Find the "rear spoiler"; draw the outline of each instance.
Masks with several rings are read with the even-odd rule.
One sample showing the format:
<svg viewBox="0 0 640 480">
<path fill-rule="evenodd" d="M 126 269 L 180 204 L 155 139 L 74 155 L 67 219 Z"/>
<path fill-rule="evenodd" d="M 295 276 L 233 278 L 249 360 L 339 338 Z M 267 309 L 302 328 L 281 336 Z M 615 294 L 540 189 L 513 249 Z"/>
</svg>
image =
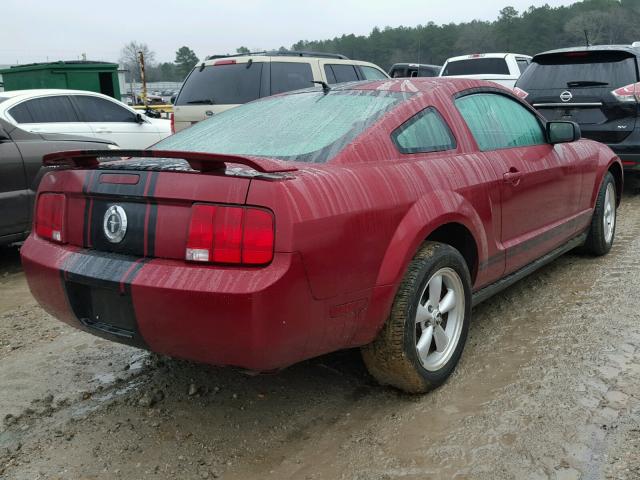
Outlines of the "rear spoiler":
<svg viewBox="0 0 640 480">
<path fill-rule="evenodd" d="M 202 172 L 216 171 L 224 168 L 226 163 L 245 165 L 261 173 L 275 173 L 297 171 L 296 167 L 281 161 L 265 158 L 223 154 L 180 151 L 152 150 L 83 150 L 56 152 L 44 155 L 43 166 L 64 166 L 78 168 L 92 168 L 99 165 L 99 158 L 124 158 L 128 157 L 143 158 L 169 158 L 186 160 L 193 169 Z"/>
</svg>

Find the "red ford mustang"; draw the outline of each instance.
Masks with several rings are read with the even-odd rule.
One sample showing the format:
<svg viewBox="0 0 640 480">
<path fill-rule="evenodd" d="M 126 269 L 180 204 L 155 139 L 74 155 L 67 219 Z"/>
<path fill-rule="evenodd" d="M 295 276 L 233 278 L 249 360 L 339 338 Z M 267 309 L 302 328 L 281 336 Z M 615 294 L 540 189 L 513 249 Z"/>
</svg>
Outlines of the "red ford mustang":
<svg viewBox="0 0 640 480">
<path fill-rule="evenodd" d="M 581 139 L 578 126 L 570 122 L 545 122 L 533 109 L 496 84 L 460 79 L 409 79 L 368 82 L 300 91 L 256 101 L 215 116 L 142 151 L 68 152 L 46 156 L 44 163 L 61 167 L 47 174 L 39 187 L 33 231 L 22 249 L 23 263 L 32 293 L 48 312 L 65 322 L 105 338 L 196 361 L 268 372 L 334 350 L 361 346 L 365 364 L 378 381 L 412 392 L 423 392 L 438 386 L 449 376 L 460 358 L 468 331 L 472 306 L 570 249 L 581 246 L 597 256 L 610 251 L 623 181 L 621 162 L 605 145 Z"/>
</svg>

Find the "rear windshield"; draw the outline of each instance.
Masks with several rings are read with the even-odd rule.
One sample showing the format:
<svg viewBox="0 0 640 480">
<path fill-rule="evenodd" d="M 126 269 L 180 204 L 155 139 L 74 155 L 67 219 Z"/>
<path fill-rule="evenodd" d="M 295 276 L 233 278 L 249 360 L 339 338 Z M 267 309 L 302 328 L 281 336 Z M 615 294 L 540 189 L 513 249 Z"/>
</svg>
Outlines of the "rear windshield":
<svg viewBox="0 0 640 480">
<path fill-rule="evenodd" d="M 447 63 L 446 67 L 442 73 L 442 76 L 470 75 L 485 74 L 498 74 L 509 75 L 509 70 L 505 58 L 472 58 L 474 59 L 459 60 Z"/>
<path fill-rule="evenodd" d="M 566 53 L 538 56 L 518 80 L 517 85 L 524 90 L 549 89 L 608 87 L 616 88 L 637 82 L 635 58 L 624 52 L 570 52 Z"/>
<path fill-rule="evenodd" d="M 176 100 L 175 105 L 196 105 L 239 104 L 246 103 L 259 98 L 263 63 L 258 62 L 233 64 L 201 67 L 195 68 L 186 80 Z"/>
<path fill-rule="evenodd" d="M 260 156 L 296 161 L 313 162 L 326 162 L 339 153 L 344 147 L 394 106 L 406 98 L 409 94 L 381 91 L 344 90 L 331 92 L 326 95 L 321 92 L 306 92 L 276 97 L 270 97 L 229 110 L 208 119 L 163 140 L 155 145 L 154 149 Z"/>
</svg>

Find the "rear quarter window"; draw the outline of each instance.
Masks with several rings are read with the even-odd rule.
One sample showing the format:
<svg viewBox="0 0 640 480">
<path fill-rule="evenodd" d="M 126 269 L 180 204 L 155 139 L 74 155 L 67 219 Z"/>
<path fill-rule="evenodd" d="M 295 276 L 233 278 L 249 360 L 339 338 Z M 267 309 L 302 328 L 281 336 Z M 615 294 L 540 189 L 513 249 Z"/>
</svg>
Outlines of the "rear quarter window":
<svg viewBox="0 0 640 480">
<path fill-rule="evenodd" d="M 471 59 L 467 59 L 448 62 L 442 74 L 444 76 L 470 75 L 485 74 L 490 74 L 509 75 L 509 70 L 505 58 L 473 58 Z"/>
<path fill-rule="evenodd" d="M 392 134 L 392 139 L 396 145 L 400 152 L 408 154 L 415 153 L 424 153 L 449 150 L 455 148 L 456 143 L 448 126 L 434 107 L 429 107 L 415 115 L 395 130 Z"/>
<path fill-rule="evenodd" d="M 176 100 L 176 105 L 192 105 L 241 104 L 249 102 L 260 97 L 261 79 L 263 68 L 263 62 L 252 62 L 224 65 L 215 65 L 195 68 L 186 80 Z"/>
</svg>

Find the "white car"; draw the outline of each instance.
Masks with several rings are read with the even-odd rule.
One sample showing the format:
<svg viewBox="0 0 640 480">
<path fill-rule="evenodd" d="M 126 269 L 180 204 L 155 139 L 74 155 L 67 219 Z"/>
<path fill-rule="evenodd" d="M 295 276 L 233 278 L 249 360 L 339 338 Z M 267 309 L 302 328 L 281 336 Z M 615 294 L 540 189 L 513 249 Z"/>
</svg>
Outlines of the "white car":
<svg viewBox="0 0 640 480">
<path fill-rule="evenodd" d="M 445 77 L 463 77 L 484 80 L 493 81 L 509 88 L 513 88 L 517 80 L 524 71 L 530 64 L 532 57 L 527 55 L 510 53 L 485 53 L 483 54 L 475 54 L 453 57 L 448 59 L 445 63 L 441 71 L 439 76 Z"/>
<path fill-rule="evenodd" d="M 54 89 L 35 89 L 0 92 L 0 118 L 31 132 L 38 133 L 55 133 L 79 135 L 113 142 L 123 149 L 143 149 L 170 135 L 171 127 L 170 120 L 151 118 L 112 98 L 102 94 L 86 91 Z"/>
</svg>

